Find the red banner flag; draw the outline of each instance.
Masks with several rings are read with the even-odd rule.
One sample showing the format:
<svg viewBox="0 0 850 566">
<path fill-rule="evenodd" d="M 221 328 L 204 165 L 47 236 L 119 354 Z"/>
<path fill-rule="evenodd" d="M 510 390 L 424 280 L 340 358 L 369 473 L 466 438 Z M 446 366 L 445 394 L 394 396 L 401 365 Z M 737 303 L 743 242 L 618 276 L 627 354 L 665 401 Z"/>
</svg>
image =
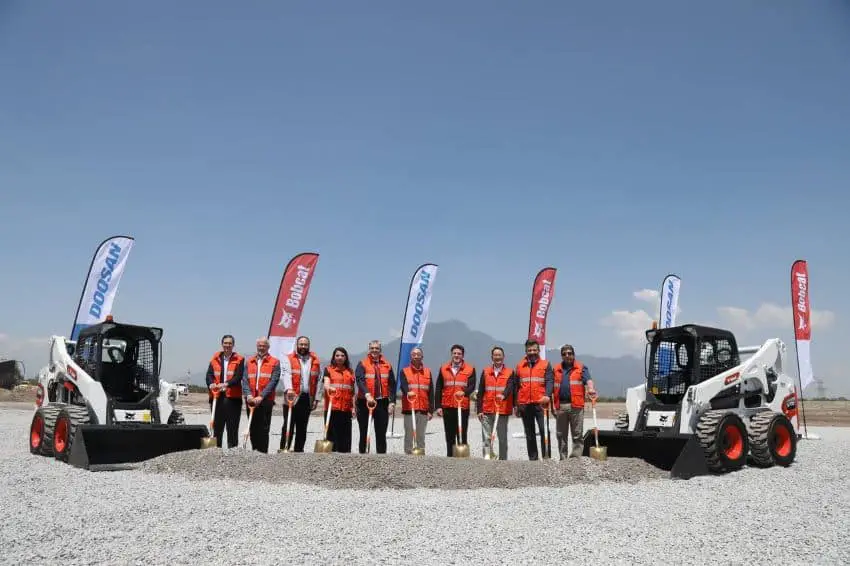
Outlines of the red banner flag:
<svg viewBox="0 0 850 566">
<path fill-rule="evenodd" d="M 800 384 L 799 398 L 802 410 L 803 393 L 806 387 L 814 381 L 810 350 L 811 338 L 811 314 L 809 294 L 809 274 L 806 260 L 797 260 L 792 264 L 791 275 L 791 295 L 795 341 L 795 346 Z M 803 424 L 805 429 L 805 417 L 803 413 Z"/>
<path fill-rule="evenodd" d="M 276 357 L 281 358 L 294 351 L 295 342 L 298 335 L 298 330 L 308 296 L 309 289 L 319 258 L 319 253 L 302 253 L 292 258 L 284 271 L 273 311 L 268 333 L 270 344 L 269 352 Z"/>
<path fill-rule="evenodd" d="M 553 299 L 556 274 L 557 269 L 553 267 L 548 267 L 541 270 L 537 275 L 534 281 L 532 293 L 528 333 L 528 338 L 535 340 L 540 344 L 540 356 L 545 359 L 547 316 Z"/>
</svg>

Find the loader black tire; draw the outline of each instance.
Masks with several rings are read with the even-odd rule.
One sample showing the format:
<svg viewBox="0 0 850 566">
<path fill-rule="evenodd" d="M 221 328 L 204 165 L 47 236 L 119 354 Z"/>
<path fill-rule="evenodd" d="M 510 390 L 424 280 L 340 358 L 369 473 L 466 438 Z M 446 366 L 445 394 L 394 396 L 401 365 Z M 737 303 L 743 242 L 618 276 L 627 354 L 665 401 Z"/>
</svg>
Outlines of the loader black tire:
<svg viewBox="0 0 850 566">
<path fill-rule="evenodd" d="M 77 428 L 82 424 L 89 424 L 89 414 L 86 407 L 71 405 L 65 405 L 59 413 L 56 419 L 56 423 L 54 428 L 53 449 L 54 459 L 67 463 L 71 452 Z"/>
<path fill-rule="evenodd" d="M 180 410 L 174 409 L 169 416 L 167 423 L 169 425 L 185 425 L 185 420 L 184 416 Z"/>
<path fill-rule="evenodd" d="M 752 464 L 758 467 L 766 468 L 776 465 L 789 467 L 796 457 L 797 437 L 792 425 L 785 415 L 771 411 L 762 411 L 753 416 L 750 422 L 750 451 Z"/>
<path fill-rule="evenodd" d="M 51 456 L 53 443 L 53 428 L 61 407 L 49 403 L 47 406 L 39 407 L 34 414 L 31 424 L 29 437 L 30 453 L 36 455 Z"/>
<path fill-rule="evenodd" d="M 629 416 L 628 412 L 619 412 L 615 415 L 615 419 L 614 428 L 617 430 L 628 431 L 629 425 Z"/>
<path fill-rule="evenodd" d="M 714 473 L 724 473 L 739 470 L 746 464 L 749 448 L 749 437 L 744 423 L 740 417 L 734 413 L 721 410 L 710 410 L 702 415 L 696 427 L 697 438 L 704 452 L 708 469 Z"/>
</svg>

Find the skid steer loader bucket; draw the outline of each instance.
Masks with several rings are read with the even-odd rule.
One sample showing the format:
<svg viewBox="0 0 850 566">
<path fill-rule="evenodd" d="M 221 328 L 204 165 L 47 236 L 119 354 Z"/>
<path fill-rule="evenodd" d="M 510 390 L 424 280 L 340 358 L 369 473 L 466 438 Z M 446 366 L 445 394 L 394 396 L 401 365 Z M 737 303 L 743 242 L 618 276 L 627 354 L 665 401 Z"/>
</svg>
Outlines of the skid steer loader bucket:
<svg viewBox="0 0 850 566">
<path fill-rule="evenodd" d="M 607 448 L 607 458 L 636 458 L 641 459 L 654 466 L 670 472 L 670 478 L 687 479 L 697 476 L 710 474 L 704 453 L 694 435 L 646 432 L 599 430 L 599 445 Z M 596 445 L 592 430 L 584 434 L 583 456 L 589 456 L 590 448 Z"/>
<path fill-rule="evenodd" d="M 120 469 L 128 464 L 136 463 L 170 453 L 201 448 L 202 439 L 210 436 L 207 427 L 203 425 L 182 425 L 178 426 L 151 424 L 141 425 L 103 425 L 83 424 L 78 427 L 72 440 L 68 463 L 76 467 L 87 469 Z"/>
</svg>

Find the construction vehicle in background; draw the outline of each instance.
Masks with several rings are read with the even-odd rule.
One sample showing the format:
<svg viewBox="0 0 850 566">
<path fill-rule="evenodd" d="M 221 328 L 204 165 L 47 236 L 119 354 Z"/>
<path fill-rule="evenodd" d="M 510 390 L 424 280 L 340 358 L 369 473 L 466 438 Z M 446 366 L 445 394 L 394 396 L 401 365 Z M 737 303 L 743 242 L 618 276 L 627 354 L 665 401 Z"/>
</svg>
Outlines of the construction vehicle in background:
<svg viewBox="0 0 850 566">
<path fill-rule="evenodd" d="M 654 328 L 646 332 L 648 348 L 645 383 L 627 390 L 626 411 L 618 415 L 613 430 L 599 430 L 599 444 L 606 446 L 608 458 L 625 457 L 640 458 L 671 473 L 671 477 L 685 479 L 697 476 L 735 471 L 748 464 L 759 467 L 788 466 L 795 460 L 798 439 L 794 424 L 797 420 L 797 398 L 793 378 L 784 372 L 786 345 L 777 338 L 766 340 L 762 346 L 739 349 L 734 334 L 724 329 L 688 324 L 664 329 Z M 585 436 L 583 454 L 587 456 L 595 444 L 590 430 Z M 742 362 L 741 354 L 753 354 Z"/>
<path fill-rule="evenodd" d="M 83 469 L 108 468 L 142 461 L 168 453 L 217 446 L 207 426 L 185 424 L 182 413 L 173 406 L 178 397 L 177 387 L 159 379 L 163 331 L 159 328 L 116 323 L 109 315 L 104 322 L 84 328 L 74 342 L 59 336 L 51 336 L 49 364 L 39 372 L 36 396 L 36 407 L 31 423 L 29 439 L 31 454 L 49 456 Z"/>
<path fill-rule="evenodd" d="M 25 365 L 20 361 L 0 358 L 0 388 L 11 390 L 24 381 L 25 377 Z"/>
</svg>

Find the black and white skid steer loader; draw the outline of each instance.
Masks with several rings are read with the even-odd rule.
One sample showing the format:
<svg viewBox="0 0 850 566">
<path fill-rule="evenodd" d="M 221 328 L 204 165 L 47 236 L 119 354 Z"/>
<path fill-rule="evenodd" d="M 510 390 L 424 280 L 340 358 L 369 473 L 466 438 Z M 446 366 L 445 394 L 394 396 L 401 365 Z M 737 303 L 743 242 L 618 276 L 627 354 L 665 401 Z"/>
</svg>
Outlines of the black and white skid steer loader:
<svg viewBox="0 0 850 566">
<path fill-rule="evenodd" d="M 795 460 L 797 445 L 797 398 L 793 378 L 784 372 L 786 347 L 780 339 L 768 339 L 762 346 L 739 349 L 734 335 L 726 330 L 690 324 L 675 327 L 647 330 L 648 351 L 645 383 L 627 390 L 626 411 L 618 415 L 613 431 L 599 431 L 599 446 L 606 446 L 609 457 L 637 457 L 671 472 L 671 477 L 685 479 L 696 476 L 729 472 L 740 469 L 748 463 L 757 467 L 788 466 Z M 593 430 L 585 434 L 583 454 L 587 456 L 594 443 Z M 741 354 L 753 354 L 747 360 L 741 362 Z"/>
<path fill-rule="evenodd" d="M 162 328 L 117 323 L 107 316 L 106 321 L 83 329 L 75 343 L 60 336 L 51 336 L 49 365 L 40 370 L 35 409 L 31 424 L 29 439 L 31 453 L 49 456 L 83 469 L 112 468 L 153 458 L 167 453 L 216 446 L 205 425 L 185 425 L 182 414 L 173 406 L 178 396 L 176 387 L 160 379 Z"/>
</svg>

